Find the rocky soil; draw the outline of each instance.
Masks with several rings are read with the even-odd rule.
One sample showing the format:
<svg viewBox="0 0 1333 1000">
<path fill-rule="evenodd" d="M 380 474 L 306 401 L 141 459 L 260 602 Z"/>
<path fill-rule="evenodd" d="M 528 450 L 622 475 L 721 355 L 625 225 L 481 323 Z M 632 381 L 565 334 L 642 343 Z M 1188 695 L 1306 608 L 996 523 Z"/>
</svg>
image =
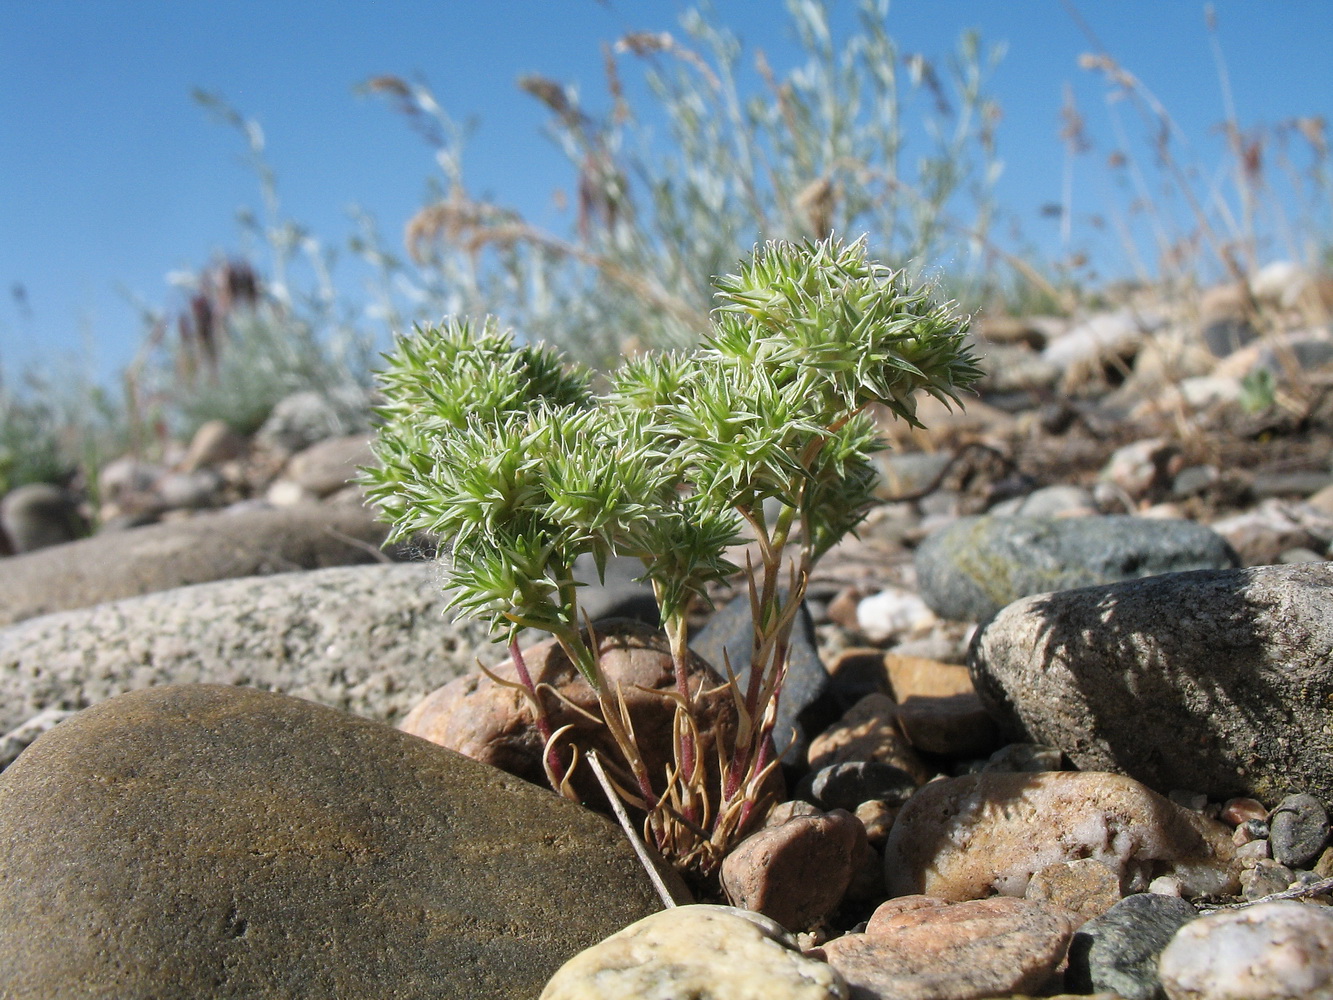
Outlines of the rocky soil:
<svg viewBox="0 0 1333 1000">
<path fill-rule="evenodd" d="M 100 508 L 70 489 L 23 486 L 0 503 L 0 684 L 0 996 L 746 997 L 956 1000 L 1066 994 L 1129 998 L 1333 997 L 1333 724 L 1333 334 L 1316 281 L 1281 267 L 1262 274 L 1248 296 L 1224 287 L 1182 307 L 1144 299 L 1077 319 L 981 319 L 976 330 L 988 377 L 962 413 L 923 405 L 924 432 L 887 423 L 880 505 L 817 569 L 797 635 L 777 733 L 788 793 L 726 863 L 716 898 L 666 909 L 616 826 L 494 767 L 462 759 L 396 726 L 522 774 L 522 707 L 473 670 L 505 659 L 476 627 L 448 621 L 429 549 L 381 549 L 385 534 L 347 480 L 369 457 L 367 435 L 341 433 L 318 398 L 290 399 L 253 440 L 211 424 L 156 463 L 126 456 L 100 471 Z M 705 661 L 745 669 L 747 600 L 739 581 L 699 617 L 692 647 Z M 594 615 L 652 620 L 652 598 L 621 565 L 585 601 Z"/>
</svg>

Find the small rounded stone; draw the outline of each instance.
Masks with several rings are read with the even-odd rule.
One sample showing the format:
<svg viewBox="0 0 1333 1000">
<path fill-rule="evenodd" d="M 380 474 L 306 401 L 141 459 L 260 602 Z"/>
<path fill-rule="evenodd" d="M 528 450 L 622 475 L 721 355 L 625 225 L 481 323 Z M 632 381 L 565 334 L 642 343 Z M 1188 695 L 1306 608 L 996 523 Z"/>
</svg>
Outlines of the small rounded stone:
<svg viewBox="0 0 1333 1000">
<path fill-rule="evenodd" d="M 1279 901 L 1206 915 L 1182 928 L 1162 952 L 1158 972 L 1170 1000 L 1333 1000 L 1333 918 L 1326 909 L 1290 901 Z"/>
<path fill-rule="evenodd" d="M 1302 793 L 1285 796 L 1269 817 L 1270 837 L 1273 858 L 1283 864 L 1303 869 L 1318 857 L 1327 842 L 1329 831 L 1329 819 L 1324 806 L 1312 795 Z"/>
<path fill-rule="evenodd" d="M 1069 951 L 1066 987 L 1078 992 L 1113 991 L 1128 1000 L 1148 1000 L 1160 996 L 1157 968 L 1158 956 L 1181 927 L 1198 916 L 1192 905 L 1178 897 L 1146 893 L 1128 896 L 1100 916 L 1084 924 L 1074 935 Z"/>
</svg>

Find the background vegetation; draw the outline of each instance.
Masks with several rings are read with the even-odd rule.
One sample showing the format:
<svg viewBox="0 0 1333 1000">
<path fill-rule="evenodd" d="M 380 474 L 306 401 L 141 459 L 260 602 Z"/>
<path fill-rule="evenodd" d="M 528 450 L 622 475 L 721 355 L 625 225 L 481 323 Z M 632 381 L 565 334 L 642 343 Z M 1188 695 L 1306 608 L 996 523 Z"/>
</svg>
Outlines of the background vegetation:
<svg viewBox="0 0 1333 1000">
<path fill-rule="evenodd" d="M 987 86 L 1004 50 L 969 33 L 939 62 L 902 52 L 886 30 L 885 0 L 864 0 L 856 32 L 839 39 L 830 31 L 827 0 L 790 0 L 787 10 L 805 60 L 783 76 L 707 15 L 691 12 L 676 33 L 630 34 L 605 46 L 604 113 L 587 108 L 576 87 L 537 75 L 517 84 L 549 111 L 548 135 L 566 155 L 573 210 L 569 231 L 551 232 L 484 196 L 464 169 L 466 131 L 424 84 L 386 75 L 364 82 L 364 94 L 382 101 L 422 137 L 437 167 L 430 198 L 407 224 L 401 250 L 382 238 L 375 220 L 364 216 L 342 245 L 329 245 L 283 212 L 259 127 L 218 95 L 196 94 L 202 108 L 241 138 L 258 181 L 260 208 L 242 215 L 239 253 L 175 277 L 182 301 L 171 308 L 142 304 L 144 339 L 139 356 L 110 390 L 80 378 L 45 379 L 0 370 L 0 493 L 24 482 L 83 478 L 116 453 L 152 454 L 215 416 L 246 433 L 258 427 L 278 398 L 306 387 L 364 407 L 371 369 L 388 332 L 453 314 L 495 314 L 526 339 L 552 342 L 580 361 L 609 368 L 634 348 L 692 344 L 707 328 L 712 276 L 725 273 L 760 240 L 869 235 L 869 254 L 937 282 L 969 311 L 1070 313 L 1117 294 L 1103 276 L 1126 274 L 1171 296 L 1187 296 L 1218 280 L 1243 278 L 1274 257 L 1327 266 L 1333 215 L 1325 122 L 1309 118 L 1249 128 L 1230 115 L 1219 125 L 1227 141 L 1222 162 L 1199 163 L 1167 108 L 1125 67 L 1106 54 L 1088 56 L 1083 67 L 1104 81 L 1115 151 L 1091 150 L 1084 112 L 1069 100 L 1064 110 L 1065 182 L 1048 209 L 1070 232 L 1076 178 L 1103 169 L 1116 199 L 1099 207 L 1087 247 L 1066 240 L 1059 259 L 1041 259 L 994 195 L 1001 164 L 1002 111 Z M 1218 82 L 1227 108 L 1232 106 L 1225 63 L 1218 51 Z M 349 259 L 367 287 L 348 285 Z M 651 94 L 646 106 L 633 105 L 629 92 Z M 625 86 L 635 74 L 647 88 Z"/>
</svg>

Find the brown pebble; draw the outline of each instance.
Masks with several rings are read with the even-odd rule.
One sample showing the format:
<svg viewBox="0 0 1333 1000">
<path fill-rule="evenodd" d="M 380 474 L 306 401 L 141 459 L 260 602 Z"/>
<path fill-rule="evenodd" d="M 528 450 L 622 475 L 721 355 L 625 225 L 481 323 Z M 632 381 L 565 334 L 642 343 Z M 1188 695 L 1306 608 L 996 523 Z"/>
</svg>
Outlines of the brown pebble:
<svg viewBox="0 0 1333 1000">
<path fill-rule="evenodd" d="M 1009 897 L 999 897 L 956 903 L 920 896 L 910 896 L 882 903 L 871 918 L 864 933 L 846 935 L 827 943 L 817 952 L 847 980 L 855 996 L 869 1000 L 898 1000 L 902 998 L 936 998 L 940 1000 L 960 1000 L 1042 990 L 1054 980 L 1074 930 L 1070 917 L 1058 908 Z"/>
<path fill-rule="evenodd" d="M 925 752 L 959 756 L 978 756 L 990 753 L 998 744 L 998 734 L 993 721 L 977 697 L 967 668 L 921 657 L 904 656 L 891 653 L 884 656 L 893 696 L 898 704 L 898 720 L 901 730 L 914 747 Z"/>
<path fill-rule="evenodd" d="M 845 810 L 834 810 L 826 815 L 796 816 L 779 826 L 763 828 L 742 841 L 724 860 L 721 872 L 722 886 L 733 905 L 764 914 L 794 932 L 810 928 L 834 910 L 841 901 L 865 852 L 865 833 L 859 821 Z"/>
<path fill-rule="evenodd" d="M 1240 797 L 1230 799 L 1224 803 L 1218 816 L 1220 820 L 1235 828 L 1248 821 L 1253 820 L 1267 821 L 1269 814 L 1267 808 L 1260 802 L 1252 798 Z"/>
<path fill-rule="evenodd" d="M 840 720 L 811 742 L 807 757 L 812 771 L 838 763 L 872 761 L 891 764 L 907 772 L 918 785 L 930 778 L 930 772 L 900 731 L 896 717 L 898 707 L 889 696 L 879 693 L 866 695 L 844 714 Z"/>
<path fill-rule="evenodd" d="M 828 604 L 826 614 L 829 620 L 847 629 L 854 631 L 858 629 L 857 614 L 857 607 L 862 599 L 867 595 L 860 589 L 854 586 L 848 586 L 839 592 Z M 882 657 L 883 653 L 879 650 L 876 657 Z"/>
</svg>

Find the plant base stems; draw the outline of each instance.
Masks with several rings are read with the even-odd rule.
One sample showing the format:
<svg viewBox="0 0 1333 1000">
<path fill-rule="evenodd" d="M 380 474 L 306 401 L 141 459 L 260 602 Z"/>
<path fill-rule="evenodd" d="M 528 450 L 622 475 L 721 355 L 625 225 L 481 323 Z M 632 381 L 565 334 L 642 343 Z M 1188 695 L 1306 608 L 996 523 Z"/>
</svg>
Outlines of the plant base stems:
<svg viewBox="0 0 1333 1000">
<path fill-rule="evenodd" d="M 552 774 L 560 781 L 565 777 L 565 769 L 556 747 L 551 741 L 553 730 L 539 693 L 536 689 L 517 639 L 511 639 L 509 646 L 509 654 L 519 681 L 530 692 L 534 704 L 535 722 L 547 753 L 546 762 Z"/>
</svg>

